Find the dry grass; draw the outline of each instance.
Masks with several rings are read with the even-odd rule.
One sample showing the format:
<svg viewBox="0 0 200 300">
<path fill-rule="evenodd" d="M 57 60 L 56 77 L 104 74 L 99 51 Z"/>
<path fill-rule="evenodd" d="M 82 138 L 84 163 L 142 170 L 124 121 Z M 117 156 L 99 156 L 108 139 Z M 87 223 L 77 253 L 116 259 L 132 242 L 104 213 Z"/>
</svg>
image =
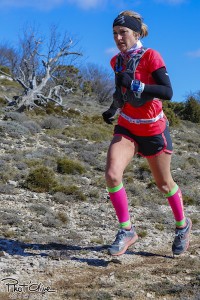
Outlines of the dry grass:
<svg viewBox="0 0 200 300">
<path fill-rule="evenodd" d="M 71 109 L 59 114 L 60 124 L 52 116 L 30 113 L 23 119 L 13 113 L 1 126 L 0 185 L 1 218 L 0 229 L 1 276 L 10 276 L 17 272 L 17 276 L 26 282 L 31 280 L 50 284 L 57 291 L 49 296 L 49 300 L 79 300 L 83 299 L 108 300 L 173 299 L 198 299 L 199 291 L 199 207 L 200 203 L 199 188 L 199 126 L 184 122 L 171 131 L 174 142 L 174 151 L 172 167 L 173 177 L 182 189 L 187 213 L 192 217 L 194 233 L 189 251 L 183 256 L 172 260 L 171 251 L 171 243 L 174 227 L 173 218 L 166 200 L 157 189 L 145 160 L 136 156 L 126 170 L 124 176 L 124 183 L 129 199 L 130 210 L 139 234 L 139 241 L 123 257 L 115 258 L 108 257 L 106 247 L 114 237 L 117 227 L 117 221 L 107 195 L 104 175 L 106 154 L 114 127 L 103 123 L 100 116 L 103 108 L 86 99 L 84 103 L 74 96 L 69 103 Z M 0 299 L 10 299 L 8 294 L 1 290 Z M 45 125 L 42 130 L 36 130 L 36 123 Z M 58 169 L 58 162 L 61 157 L 68 160 L 61 160 Z M 24 185 L 29 178 L 29 186 Z M 79 103 L 79 110 L 75 110 Z"/>
</svg>

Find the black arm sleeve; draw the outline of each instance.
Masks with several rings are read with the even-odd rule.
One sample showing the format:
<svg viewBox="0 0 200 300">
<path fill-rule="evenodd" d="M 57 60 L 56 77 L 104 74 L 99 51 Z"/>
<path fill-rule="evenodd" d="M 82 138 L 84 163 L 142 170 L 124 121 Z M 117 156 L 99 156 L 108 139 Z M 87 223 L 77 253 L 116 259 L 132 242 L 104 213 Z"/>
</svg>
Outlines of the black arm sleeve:
<svg viewBox="0 0 200 300">
<path fill-rule="evenodd" d="M 118 108 L 118 107 L 115 100 L 114 99 L 109 109 L 109 111 L 113 113 L 114 114 L 115 114 Z"/>
<path fill-rule="evenodd" d="M 173 92 L 171 84 L 167 71 L 165 67 L 163 67 L 158 69 L 152 73 L 152 77 L 153 77 L 156 83 L 156 84 L 151 85 L 149 84 L 145 84 L 144 91 L 144 93 L 146 93 L 153 96 L 153 97 L 157 97 L 164 100 L 171 100 L 172 96 L 173 96 Z"/>
</svg>

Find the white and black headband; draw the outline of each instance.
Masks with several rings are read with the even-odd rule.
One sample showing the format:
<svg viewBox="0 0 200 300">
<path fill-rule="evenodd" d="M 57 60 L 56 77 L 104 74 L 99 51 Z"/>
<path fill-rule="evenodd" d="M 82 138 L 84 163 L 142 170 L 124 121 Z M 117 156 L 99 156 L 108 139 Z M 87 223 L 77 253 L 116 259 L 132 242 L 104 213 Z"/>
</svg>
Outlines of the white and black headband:
<svg viewBox="0 0 200 300">
<path fill-rule="evenodd" d="M 141 26 L 142 28 L 141 22 L 134 17 L 133 16 L 123 15 L 118 15 L 115 19 L 113 23 L 113 27 L 115 26 L 119 26 L 126 27 L 134 31 L 134 32 L 141 33 Z"/>
</svg>

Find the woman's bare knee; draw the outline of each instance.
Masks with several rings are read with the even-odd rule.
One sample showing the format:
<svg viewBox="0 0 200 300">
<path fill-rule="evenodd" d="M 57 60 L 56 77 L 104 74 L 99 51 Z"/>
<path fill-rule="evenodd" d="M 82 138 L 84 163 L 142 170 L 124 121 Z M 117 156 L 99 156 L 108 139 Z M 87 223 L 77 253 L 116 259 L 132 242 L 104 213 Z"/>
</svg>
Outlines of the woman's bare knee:
<svg viewBox="0 0 200 300">
<path fill-rule="evenodd" d="M 105 174 L 105 178 L 108 186 L 110 187 L 114 187 L 120 184 L 122 180 L 122 176 L 121 175 L 117 173 L 112 171 L 113 170 L 108 170 Z"/>
<path fill-rule="evenodd" d="M 162 182 L 158 183 L 160 182 L 157 183 L 157 187 L 162 193 L 167 194 L 172 190 L 175 184 L 173 181 L 171 182 Z"/>
</svg>

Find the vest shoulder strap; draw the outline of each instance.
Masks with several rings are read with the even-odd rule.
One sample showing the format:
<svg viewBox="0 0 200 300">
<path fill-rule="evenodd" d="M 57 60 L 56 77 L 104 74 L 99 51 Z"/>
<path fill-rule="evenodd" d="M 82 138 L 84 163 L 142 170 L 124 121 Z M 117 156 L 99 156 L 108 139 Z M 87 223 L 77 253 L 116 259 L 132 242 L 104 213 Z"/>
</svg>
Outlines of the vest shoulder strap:
<svg viewBox="0 0 200 300">
<path fill-rule="evenodd" d="M 126 71 L 130 73 L 134 73 L 139 63 L 141 58 L 148 49 L 149 48 L 146 48 L 142 47 L 140 51 L 139 51 L 132 57 L 129 60 L 126 67 Z M 121 54 L 118 54 L 117 59 L 116 57 L 115 72 L 117 73 L 122 71 L 123 65 L 123 58 Z"/>
<path fill-rule="evenodd" d="M 129 60 L 126 67 L 126 72 L 135 73 L 135 71 L 141 59 L 144 54 L 148 49 L 146 48 L 142 48 L 141 51 L 140 51 Z"/>
</svg>

